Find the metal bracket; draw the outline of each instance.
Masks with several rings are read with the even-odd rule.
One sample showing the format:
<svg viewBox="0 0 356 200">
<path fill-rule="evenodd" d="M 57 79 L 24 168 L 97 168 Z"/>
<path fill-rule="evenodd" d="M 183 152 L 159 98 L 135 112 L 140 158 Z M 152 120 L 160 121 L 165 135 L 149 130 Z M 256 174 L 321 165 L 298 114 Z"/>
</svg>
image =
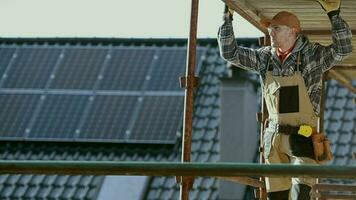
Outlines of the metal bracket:
<svg viewBox="0 0 356 200">
<path fill-rule="evenodd" d="M 176 176 L 176 182 L 180 184 L 187 184 L 187 187 L 190 189 L 192 189 L 194 184 L 194 177 L 190 176 Z"/>
<path fill-rule="evenodd" d="M 180 79 L 180 87 L 183 88 L 197 88 L 199 84 L 199 77 L 194 77 L 196 76 L 187 75 L 189 76 L 181 76 Z"/>
</svg>

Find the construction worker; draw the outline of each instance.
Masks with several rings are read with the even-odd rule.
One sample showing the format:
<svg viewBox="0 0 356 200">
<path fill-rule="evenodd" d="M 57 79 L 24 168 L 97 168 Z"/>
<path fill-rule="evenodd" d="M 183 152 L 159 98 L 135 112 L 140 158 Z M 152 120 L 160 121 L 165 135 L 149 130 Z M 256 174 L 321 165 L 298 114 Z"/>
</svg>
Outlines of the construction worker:
<svg viewBox="0 0 356 200">
<path fill-rule="evenodd" d="M 309 133 L 307 134 L 301 133 L 301 126 L 314 130 L 317 126 L 321 93 L 321 74 L 352 53 L 352 34 L 347 24 L 340 16 L 340 0 L 317 0 L 327 14 L 331 22 L 333 43 L 328 46 L 312 43 L 304 36 L 300 34 L 301 30 L 299 19 L 294 14 L 284 11 L 278 13 L 271 19 L 261 19 L 260 24 L 268 29 L 271 41 L 271 46 L 262 47 L 258 49 L 239 47 L 236 43 L 233 31 L 232 20 L 232 11 L 226 8 L 223 16 L 224 22 L 218 33 L 218 40 L 221 56 L 231 64 L 240 68 L 258 73 L 260 76 L 261 84 L 269 116 L 268 125 L 264 133 L 264 156 L 266 164 L 280 163 L 303 164 L 318 164 L 314 158 L 313 144 Z M 312 185 L 317 181 L 313 178 L 273 178 L 265 177 L 268 200 L 286 200 L 290 198 L 294 200 L 309 200 Z"/>
</svg>

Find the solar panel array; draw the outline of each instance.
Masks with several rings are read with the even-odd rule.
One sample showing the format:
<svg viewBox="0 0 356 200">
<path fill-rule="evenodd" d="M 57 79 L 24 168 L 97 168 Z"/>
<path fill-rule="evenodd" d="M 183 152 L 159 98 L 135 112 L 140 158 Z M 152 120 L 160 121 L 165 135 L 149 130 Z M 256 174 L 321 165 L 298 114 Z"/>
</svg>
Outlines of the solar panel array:
<svg viewBox="0 0 356 200">
<path fill-rule="evenodd" d="M 60 141 L 126 142 L 131 143 L 174 143 L 182 122 L 184 89 L 179 88 L 178 77 L 184 75 L 186 62 L 186 47 L 173 46 L 169 47 L 110 46 L 28 45 L 8 45 L 2 44 L 0 50 L 0 140 Z M 199 70 L 206 48 L 197 48 L 197 65 Z"/>
</svg>

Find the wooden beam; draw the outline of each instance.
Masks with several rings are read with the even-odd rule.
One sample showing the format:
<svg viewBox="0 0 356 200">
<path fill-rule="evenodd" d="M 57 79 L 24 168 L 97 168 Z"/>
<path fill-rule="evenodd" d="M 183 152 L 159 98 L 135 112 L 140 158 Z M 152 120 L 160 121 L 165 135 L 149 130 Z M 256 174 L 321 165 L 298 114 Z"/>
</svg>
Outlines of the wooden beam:
<svg viewBox="0 0 356 200">
<path fill-rule="evenodd" d="M 265 184 L 264 182 L 257 179 L 252 178 L 248 177 L 220 177 L 220 176 L 216 178 L 218 178 L 227 181 L 232 181 L 230 182 L 238 183 L 251 186 L 258 188 L 265 188 Z"/>
</svg>

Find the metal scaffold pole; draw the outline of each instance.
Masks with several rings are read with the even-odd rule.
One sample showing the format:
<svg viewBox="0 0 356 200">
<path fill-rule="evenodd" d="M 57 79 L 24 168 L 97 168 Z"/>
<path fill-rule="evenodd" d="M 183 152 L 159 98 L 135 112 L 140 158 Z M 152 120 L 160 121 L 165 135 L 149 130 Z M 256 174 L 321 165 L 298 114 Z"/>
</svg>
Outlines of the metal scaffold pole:
<svg viewBox="0 0 356 200">
<path fill-rule="evenodd" d="M 184 110 L 183 126 L 182 149 L 182 155 L 181 162 L 191 162 L 191 147 L 192 129 L 193 117 L 194 93 L 194 89 L 197 85 L 198 80 L 195 76 L 196 50 L 197 25 L 198 15 L 198 10 L 199 0 L 192 0 L 191 6 L 190 29 L 189 37 L 188 42 L 188 48 L 186 68 L 186 76 L 180 78 L 181 87 L 185 87 Z M 194 177 L 190 176 L 186 177 L 177 177 L 177 181 L 181 183 L 180 188 L 180 196 L 181 200 L 189 200 L 189 190 L 193 187 Z"/>
</svg>

